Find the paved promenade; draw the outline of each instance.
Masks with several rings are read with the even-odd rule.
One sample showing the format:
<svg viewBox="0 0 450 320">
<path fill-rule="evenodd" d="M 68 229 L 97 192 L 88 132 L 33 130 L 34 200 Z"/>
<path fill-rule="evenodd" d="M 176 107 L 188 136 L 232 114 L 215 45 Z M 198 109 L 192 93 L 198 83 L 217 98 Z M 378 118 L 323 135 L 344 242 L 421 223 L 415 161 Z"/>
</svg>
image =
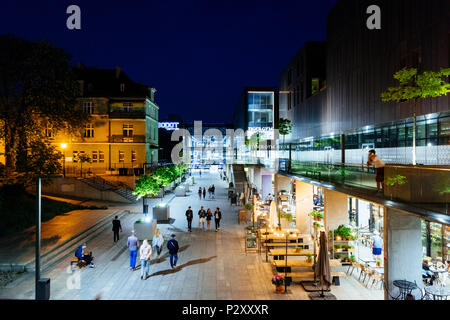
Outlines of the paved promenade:
<svg viewBox="0 0 450 320">
<path fill-rule="evenodd" d="M 87 268 L 73 274 L 67 271 L 72 256 L 59 263 L 50 271 L 41 275 L 51 279 L 51 299 L 94 299 L 97 295 L 104 299 L 221 299 L 287 299 L 302 300 L 309 299 L 299 284 L 290 286 L 288 294 L 276 294 L 270 280 L 273 275 L 271 263 L 265 263 L 265 256 L 254 253 L 245 253 L 244 240 L 246 224 L 237 225 L 237 207 L 229 205 L 226 193 L 227 182 L 219 181 L 219 175 L 203 173 L 202 177 L 195 175 L 195 183 L 187 197 L 177 197 L 170 202 L 171 218 L 176 219 L 172 225 L 164 224 L 158 225 L 167 241 L 172 233 L 176 234 L 180 247 L 178 269 L 172 270 L 169 266 L 167 248 L 163 250 L 160 261 L 154 258 L 150 266 L 150 277 L 146 280 L 140 280 L 140 270 L 133 272 L 128 270 L 129 260 L 126 239 L 132 230 L 134 221 L 143 215 L 135 213 L 126 214 L 122 219 L 123 232 L 119 243 L 113 243 L 112 232 L 108 229 L 87 244 L 92 251 L 95 257 L 96 268 Z M 34 299 L 34 282 L 33 273 L 24 276 L 0 290 L 0 298 Z M 361 287 L 354 279 L 342 279 L 340 287 L 332 286 L 332 291 L 340 299 L 373 299 L 372 292 Z M 220 231 L 215 233 L 213 221 L 210 230 L 198 230 L 198 211 L 201 205 L 214 211 L 215 207 L 220 207 L 223 217 Z M 216 197 L 212 200 L 199 200 L 197 192 L 199 186 L 206 187 L 213 183 L 216 187 Z M 192 233 L 187 232 L 187 225 L 184 213 L 190 204 L 194 212 L 193 228 Z M 357 287 L 361 292 L 354 292 Z"/>
</svg>

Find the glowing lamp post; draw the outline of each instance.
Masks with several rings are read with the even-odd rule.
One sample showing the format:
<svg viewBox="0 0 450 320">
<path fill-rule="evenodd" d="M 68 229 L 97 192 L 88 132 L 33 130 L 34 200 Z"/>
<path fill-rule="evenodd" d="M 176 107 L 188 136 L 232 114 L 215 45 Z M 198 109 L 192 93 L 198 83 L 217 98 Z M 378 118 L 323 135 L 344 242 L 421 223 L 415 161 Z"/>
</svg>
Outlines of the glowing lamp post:
<svg viewBox="0 0 450 320">
<path fill-rule="evenodd" d="M 65 143 L 61 143 L 61 148 L 63 151 L 63 176 L 65 179 L 65 149 L 67 148 L 67 144 Z"/>
</svg>

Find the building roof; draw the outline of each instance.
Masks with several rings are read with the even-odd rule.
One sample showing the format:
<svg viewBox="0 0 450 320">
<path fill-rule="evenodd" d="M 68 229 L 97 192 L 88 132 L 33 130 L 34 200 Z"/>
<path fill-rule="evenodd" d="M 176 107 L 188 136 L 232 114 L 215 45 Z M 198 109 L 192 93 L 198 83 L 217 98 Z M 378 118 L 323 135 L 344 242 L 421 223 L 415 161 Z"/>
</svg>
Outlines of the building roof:
<svg viewBox="0 0 450 320">
<path fill-rule="evenodd" d="M 156 91 L 154 88 L 135 82 L 124 72 L 118 66 L 114 69 L 99 69 L 91 67 L 86 67 L 80 64 L 73 69 L 77 80 L 81 81 L 82 89 L 82 96 L 85 97 L 135 97 L 144 98 L 148 97 L 151 98 L 151 90 Z M 124 84 L 124 90 L 121 92 L 121 84 Z"/>
</svg>

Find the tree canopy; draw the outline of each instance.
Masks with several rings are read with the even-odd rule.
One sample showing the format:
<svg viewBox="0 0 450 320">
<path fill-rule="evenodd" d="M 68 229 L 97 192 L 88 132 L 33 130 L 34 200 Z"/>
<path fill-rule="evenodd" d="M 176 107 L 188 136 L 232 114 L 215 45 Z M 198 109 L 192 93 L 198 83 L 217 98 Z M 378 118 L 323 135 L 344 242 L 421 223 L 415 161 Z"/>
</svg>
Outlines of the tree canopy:
<svg viewBox="0 0 450 320">
<path fill-rule="evenodd" d="M 399 82 L 399 85 L 395 87 L 390 87 L 380 95 L 383 102 L 395 101 L 398 102 L 408 100 L 421 98 L 436 97 L 447 95 L 450 91 L 450 83 L 448 82 L 450 74 L 450 68 L 442 69 L 438 72 L 426 71 L 420 74 L 416 68 L 404 68 L 394 74 L 394 78 Z"/>
<path fill-rule="evenodd" d="M 292 131 L 292 122 L 288 119 L 280 118 L 279 120 L 278 127 L 279 133 L 284 136 L 287 135 L 289 135 Z"/>
<path fill-rule="evenodd" d="M 45 127 L 51 127 L 54 132 L 59 130 L 66 129 L 71 133 L 78 132 L 88 119 L 88 115 L 77 107 L 76 101 L 79 91 L 70 62 L 70 57 L 66 52 L 44 41 L 35 43 L 9 35 L 1 35 L 0 40 L 0 138 L 5 142 L 5 173 L 10 175 L 19 172 L 31 173 L 28 169 L 30 161 L 45 162 L 49 170 L 41 174 L 52 174 L 59 161 L 51 153 L 56 150 L 51 147 L 44 133 Z M 32 149 L 39 143 L 40 151 L 35 153 Z M 38 156 L 45 157 L 45 159 L 37 160 Z"/>
</svg>

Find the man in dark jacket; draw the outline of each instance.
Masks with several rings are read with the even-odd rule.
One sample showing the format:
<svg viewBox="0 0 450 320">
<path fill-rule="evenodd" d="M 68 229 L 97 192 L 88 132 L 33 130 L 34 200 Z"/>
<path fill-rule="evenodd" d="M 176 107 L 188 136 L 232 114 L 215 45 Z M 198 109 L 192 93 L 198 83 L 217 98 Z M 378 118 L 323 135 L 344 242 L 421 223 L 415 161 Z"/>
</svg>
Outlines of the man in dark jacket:
<svg viewBox="0 0 450 320">
<path fill-rule="evenodd" d="M 191 210 L 191 206 L 189 206 L 187 211 L 186 212 L 186 216 L 188 224 L 188 228 L 189 232 L 191 232 L 191 228 L 193 217 L 193 211 Z"/>
<path fill-rule="evenodd" d="M 119 239 L 119 229 L 121 233 L 122 231 L 122 229 L 120 221 L 118 218 L 118 216 L 115 216 L 115 218 L 112 222 L 113 226 L 112 230 L 114 234 L 114 242 L 117 242 Z"/>
<path fill-rule="evenodd" d="M 169 251 L 170 260 L 170 264 L 172 269 L 177 266 L 176 265 L 178 260 L 177 252 L 178 253 L 179 248 L 177 240 L 175 240 L 175 234 L 172 234 L 171 236 L 171 240 L 168 241 L 167 246 L 167 247 Z"/>
<path fill-rule="evenodd" d="M 220 211 L 219 207 L 217 207 L 215 213 L 214 213 L 216 232 L 220 229 L 220 221 L 222 217 L 221 215 L 221 211 Z"/>
</svg>

